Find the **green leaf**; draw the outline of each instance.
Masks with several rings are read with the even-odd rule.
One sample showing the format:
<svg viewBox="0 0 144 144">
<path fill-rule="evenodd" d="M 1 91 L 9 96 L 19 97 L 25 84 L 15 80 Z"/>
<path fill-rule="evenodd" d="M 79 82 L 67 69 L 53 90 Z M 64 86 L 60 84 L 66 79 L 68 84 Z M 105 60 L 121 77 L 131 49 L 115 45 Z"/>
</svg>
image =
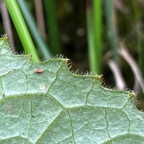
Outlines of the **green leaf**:
<svg viewBox="0 0 144 144">
<path fill-rule="evenodd" d="M 4 37 L 0 39 L 0 144 L 144 144 L 144 114 L 136 109 L 133 103 L 134 94 L 129 92 L 108 89 L 101 86 L 100 76 L 94 75 L 75 75 L 68 70 L 67 64 L 67 60 L 60 58 L 56 58 L 40 64 L 34 64 L 28 57 L 24 56 L 14 55 L 10 50 L 6 38 Z M 36 73 L 35 70 L 44 70 L 40 73 Z"/>
</svg>

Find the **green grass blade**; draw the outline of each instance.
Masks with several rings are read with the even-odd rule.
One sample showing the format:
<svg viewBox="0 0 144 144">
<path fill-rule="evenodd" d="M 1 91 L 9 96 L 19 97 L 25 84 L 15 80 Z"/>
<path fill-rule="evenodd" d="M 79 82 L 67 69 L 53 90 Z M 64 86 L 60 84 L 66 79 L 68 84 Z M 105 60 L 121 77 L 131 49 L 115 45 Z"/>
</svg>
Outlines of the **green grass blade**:
<svg viewBox="0 0 144 144">
<path fill-rule="evenodd" d="M 87 11 L 86 9 L 87 19 L 87 30 L 88 40 L 88 44 L 89 58 L 90 71 L 91 71 L 95 72 L 97 68 L 95 62 L 96 64 L 95 57 L 96 59 L 95 52 L 94 37 L 93 28 L 93 17 L 92 13 L 93 15 L 92 11 L 91 6 L 87 5 Z"/>
<path fill-rule="evenodd" d="M 17 0 L 18 3 L 22 12 L 26 22 L 33 37 L 38 47 L 38 48 L 43 55 L 45 59 L 49 59 L 53 56 L 52 55 L 48 47 L 42 38 L 39 32 L 38 33 L 38 29 L 34 20 L 34 19 L 30 13 L 25 2 L 26 1 L 21 0 Z"/>
<path fill-rule="evenodd" d="M 115 21 L 114 16 L 115 18 L 114 14 L 115 14 L 114 10 L 113 1 L 111 0 L 104 0 L 105 8 L 106 22 L 107 26 L 108 36 L 110 44 L 111 49 L 113 54 L 114 59 L 117 61 L 118 61 L 117 54 L 118 41 L 118 37 L 117 35 L 115 22 L 114 19 Z"/>
<path fill-rule="evenodd" d="M 132 5 L 134 13 L 134 18 L 135 22 L 134 20 L 136 27 L 136 35 L 137 41 L 138 57 L 138 61 L 143 77 L 144 75 L 144 65 L 143 67 L 144 63 L 144 55 L 143 57 L 144 51 L 144 46 L 143 48 L 144 42 L 144 35 L 142 31 L 142 25 L 143 25 L 141 21 L 142 21 L 142 18 L 143 14 L 141 10 L 140 11 L 139 6 L 137 2 L 135 1 L 133 1 Z"/>
<path fill-rule="evenodd" d="M 55 4 L 55 0 L 45 0 L 44 3 L 45 1 L 45 6 L 46 14 L 48 22 L 47 21 L 49 32 L 50 41 L 51 51 L 55 54 L 61 54 L 60 38 L 59 35 L 58 25 L 57 21 L 55 7 L 56 9 Z"/>
<path fill-rule="evenodd" d="M 101 9 L 101 1 L 99 0 L 95 1 L 95 0 L 93 2 L 93 8 L 90 3 L 87 3 L 87 9 L 86 11 L 87 15 L 87 19 L 88 41 L 89 49 L 88 47 L 89 52 L 89 56 L 90 70 L 97 73 L 98 74 L 102 73 L 101 72 L 101 63 L 102 57 L 101 59 L 102 49 L 102 39 L 101 41 L 102 37 L 101 33 L 102 31 L 102 20 L 101 16 L 102 18 Z"/>
<path fill-rule="evenodd" d="M 94 36 L 95 48 L 96 52 L 95 50 L 96 57 L 97 71 L 96 71 L 99 75 L 101 72 L 102 65 L 101 67 L 102 55 L 101 57 L 102 53 L 102 1 L 100 0 L 93 0 L 93 5 L 94 21 Z"/>
<path fill-rule="evenodd" d="M 12 19 L 15 26 L 18 34 L 20 38 L 21 41 L 26 53 L 32 55 L 32 60 L 35 62 L 40 62 L 38 55 L 33 43 L 30 35 L 26 25 L 23 18 L 20 10 L 17 4 L 16 0 L 5 0 L 7 7 Z"/>
</svg>

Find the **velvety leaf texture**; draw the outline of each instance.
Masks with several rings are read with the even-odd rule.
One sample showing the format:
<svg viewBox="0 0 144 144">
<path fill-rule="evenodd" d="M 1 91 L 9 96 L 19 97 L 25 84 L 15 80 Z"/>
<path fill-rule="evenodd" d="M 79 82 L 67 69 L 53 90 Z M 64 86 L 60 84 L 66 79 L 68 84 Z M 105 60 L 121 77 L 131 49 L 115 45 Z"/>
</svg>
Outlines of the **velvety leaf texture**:
<svg viewBox="0 0 144 144">
<path fill-rule="evenodd" d="M 101 86 L 101 77 L 96 75 L 77 75 L 70 72 L 67 66 L 67 60 L 60 58 L 55 58 L 39 64 L 33 64 L 29 57 L 17 55 L 12 53 L 7 42 L 6 37 L 0 38 L 0 144 L 144 144 L 144 114 L 136 109 L 133 103 L 134 95 L 133 93 L 108 89 Z"/>
</svg>

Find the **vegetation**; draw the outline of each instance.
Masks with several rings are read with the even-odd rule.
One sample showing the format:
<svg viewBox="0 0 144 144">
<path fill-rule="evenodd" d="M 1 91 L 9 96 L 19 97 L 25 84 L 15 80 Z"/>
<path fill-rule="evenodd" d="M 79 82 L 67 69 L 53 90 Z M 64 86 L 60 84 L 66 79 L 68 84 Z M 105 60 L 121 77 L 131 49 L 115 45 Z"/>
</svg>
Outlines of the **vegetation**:
<svg viewBox="0 0 144 144">
<path fill-rule="evenodd" d="M 118 89 L 123 90 L 125 89 L 132 90 L 137 93 L 136 100 L 136 105 L 140 110 L 144 110 L 144 66 L 143 68 L 144 60 L 143 54 L 144 50 L 143 46 L 144 44 L 143 19 L 144 13 L 143 15 L 144 2 L 141 0 L 134 1 L 120 0 L 84 0 L 76 1 L 64 0 L 60 1 L 56 0 L 44 0 L 46 1 L 37 0 L 31 1 L 27 0 L 23 1 L 19 0 L 14 0 L 12 1 L 6 0 L 0 2 L 1 10 L 0 31 L 2 35 L 6 32 L 10 44 L 14 52 L 19 53 L 24 53 L 31 57 L 32 61 L 37 64 L 41 61 L 49 60 L 53 57 L 61 54 L 65 57 L 67 57 L 72 60 L 71 71 L 75 71 L 80 70 L 76 73 L 90 73 L 102 75 L 104 80 L 103 84 Z"/>
<path fill-rule="evenodd" d="M 0 115 L 1 119 L 0 124 L 0 144 L 6 144 L 10 143 L 13 144 L 17 143 L 32 144 L 48 144 L 46 143 L 55 144 L 59 143 L 66 144 L 85 144 L 89 143 L 94 144 L 108 144 L 112 143 L 119 144 L 124 143 L 129 144 L 134 143 L 143 144 L 144 138 L 144 114 L 136 109 L 133 103 L 135 95 L 136 94 L 125 91 L 121 91 L 104 88 L 101 84 L 101 76 L 95 75 L 77 75 L 70 72 L 67 66 L 67 59 L 59 58 L 54 58 L 42 63 L 35 63 L 30 60 L 32 59 L 25 56 L 13 55 L 7 43 L 6 37 L 0 38 L 0 67 L 3 69 L 0 69 Z"/>
</svg>

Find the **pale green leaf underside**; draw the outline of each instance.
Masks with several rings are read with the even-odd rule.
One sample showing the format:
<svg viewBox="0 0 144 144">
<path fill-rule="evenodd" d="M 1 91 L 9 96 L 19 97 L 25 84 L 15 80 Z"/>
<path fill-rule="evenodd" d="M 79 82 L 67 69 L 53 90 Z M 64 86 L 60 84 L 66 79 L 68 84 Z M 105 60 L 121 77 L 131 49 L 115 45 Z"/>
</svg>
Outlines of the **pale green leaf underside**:
<svg viewBox="0 0 144 144">
<path fill-rule="evenodd" d="M 65 59 L 56 58 L 40 64 L 33 64 L 27 57 L 12 54 L 7 43 L 6 38 L 1 38 L 0 43 L 0 144 L 144 144 L 144 114 L 138 111 L 133 104 L 133 94 L 128 92 L 112 90 L 102 87 L 100 81 L 100 77 L 95 75 L 87 76 L 79 76 L 69 72 Z M 34 72 L 37 69 L 45 70 L 39 74 Z"/>
</svg>

